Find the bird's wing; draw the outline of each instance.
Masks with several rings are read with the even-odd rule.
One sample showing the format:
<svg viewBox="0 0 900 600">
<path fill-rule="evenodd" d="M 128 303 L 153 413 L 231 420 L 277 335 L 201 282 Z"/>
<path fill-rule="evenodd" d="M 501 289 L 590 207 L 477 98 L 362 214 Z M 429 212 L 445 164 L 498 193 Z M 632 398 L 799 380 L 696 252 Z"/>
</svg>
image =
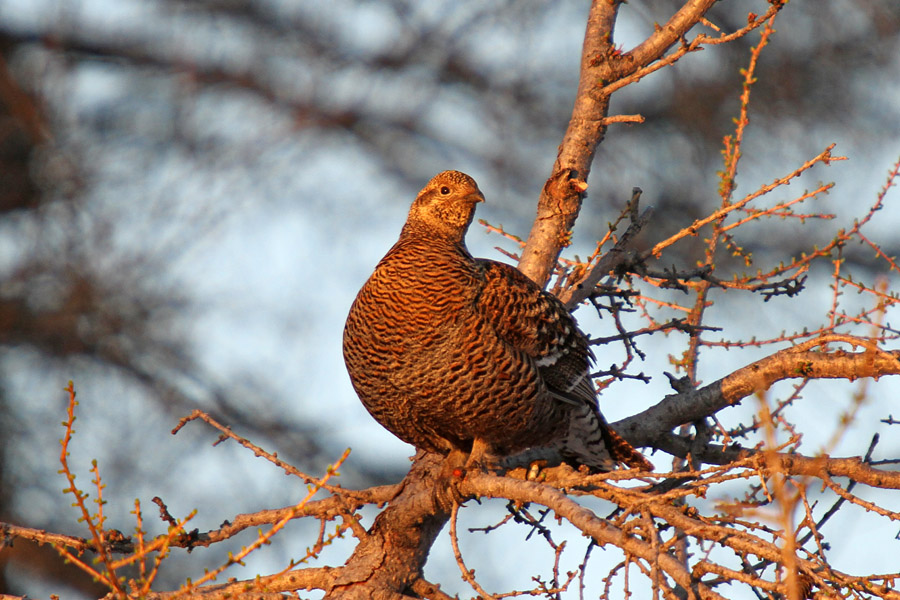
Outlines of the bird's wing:
<svg viewBox="0 0 900 600">
<path fill-rule="evenodd" d="M 475 304 L 481 315 L 501 340 L 531 358 L 542 379 L 553 397 L 560 401 L 590 409 L 580 413 L 585 423 L 583 441 L 589 440 L 597 430 L 602 436 L 604 445 L 613 461 L 652 471 L 653 465 L 609 426 L 599 410 L 594 386 L 589 373 L 593 356 L 586 337 L 578 328 L 573 317 L 556 297 L 546 293 L 517 269 L 503 263 L 480 259 L 475 262 L 483 275 L 483 286 Z"/>
<path fill-rule="evenodd" d="M 506 264 L 480 258 L 477 263 L 484 276 L 483 286 L 477 300 L 477 307 L 483 317 L 502 341 L 530 357 L 551 393 L 561 401 L 576 404 L 587 403 L 596 407 L 596 395 L 589 371 L 593 356 L 586 337 L 578 328 L 574 319 L 561 302 L 554 296 L 545 292 L 518 270 Z"/>
</svg>

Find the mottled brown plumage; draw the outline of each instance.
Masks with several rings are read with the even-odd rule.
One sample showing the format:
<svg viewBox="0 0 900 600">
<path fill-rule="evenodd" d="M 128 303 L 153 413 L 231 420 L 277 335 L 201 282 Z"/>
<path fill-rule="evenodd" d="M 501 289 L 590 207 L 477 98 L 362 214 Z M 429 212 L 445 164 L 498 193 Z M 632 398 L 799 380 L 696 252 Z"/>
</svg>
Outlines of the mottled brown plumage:
<svg viewBox="0 0 900 600">
<path fill-rule="evenodd" d="M 344 358 L 355 390 L 372 416 L 400 439 L 432 452 L 471 451 L 474 443 L 497 454 L 508 454 L 531 447 L 558 447 L 564 456 L 596 470 L 608 470 L 620 462 L 650 470 L 653 466 L 608 426 L 599 411 L 589 368 L 592 357 L 586 338 L 562 303 L 510 265 L 470 256 L 463 239 L 474 215 L 475 205 L 485 199 L 472 178 L 460 172 L 449 171 L 436 175 L 416 197 L 400 237 L 363 286 L 351 308 L 344 331 Z"/>
</svg>

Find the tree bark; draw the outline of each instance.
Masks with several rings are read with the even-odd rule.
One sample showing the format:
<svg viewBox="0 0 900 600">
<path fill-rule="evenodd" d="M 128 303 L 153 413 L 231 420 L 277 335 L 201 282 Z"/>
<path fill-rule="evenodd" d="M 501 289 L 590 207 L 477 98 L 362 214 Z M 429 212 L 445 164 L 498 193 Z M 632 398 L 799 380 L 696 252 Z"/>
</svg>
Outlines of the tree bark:
<svg viewBox="0 0 900 600">
<path fill-rule="evenodd" d="M 767 390 L 777 381 L 794 378 L 825 379 L 835 378 L 853 380 L 866 377 L 877 378 L 884 375 L 900 375 L 900 351 L 887 352 L 883 351 L 845 352 L 800 351 L 791 348 L 761 359 L 701 388 L 670 395 L 649 409 L 614 424 L 616 430 L 630 442 L 638 446 L 652 446 L 670 434 L 673 428 L 710 416 L 727 407 L 735 405 L 755 392 Z"/>
<path fill-rule="evenodd" d="M 572 228 L 579 214 L 596 150 L 605 135 L 610 95 L 622 85 L 612 85 L 621 81 L 660 58 L 696 24 L 717 0 L 689 0 L 666 23 L 630 52 L 624 54 L 615 48 L 613 33 L 620 0 L 594 0 L 589 13 L 581 57 L 580 78 L 572 114 L 550 176 L 540 195 L 536 217 L 519 262 L 519 269 L 540 285 L 546 285 L 552 274 L 562 248 L 568 246 Z"/>
<path fill-rule="evenodd" d="M 609 96 L 597 93 L 603 83 L 611 74 L 609 58 L 614 51 L 613 30 L 618 7 L 618 1 L 594 0 L 589 13 L 582 52 L 580 78 L 572 116 L 558 152 L 551 175 L 544 187 L 539 199 L 536 218 L 519 262 L 519 269 L 538 284 L 545 285 L 551 276 L 561 249 L 568 245 L 569 233 L 578 216 L 584 195 L 584 189 L 581 184 L 587 180 L 596 150 L 605 133 L 606 127 L 604 122 L 609 106 Z"/>
<path fill-rule="evenodd" d="M 324 596 L 324 600 L 395 600 L 408 597 L 404 593 L 420 577 L 430 549 L 436 537 L 450 516 L 435 500 L 434 488 L 443 460 L 439 455 L 419 452 L 403 484 L 403 490 L 375 520 L 366 537 L 362 539 L 346 564 L 340 568 L 332 587 Z"/>
</svg>

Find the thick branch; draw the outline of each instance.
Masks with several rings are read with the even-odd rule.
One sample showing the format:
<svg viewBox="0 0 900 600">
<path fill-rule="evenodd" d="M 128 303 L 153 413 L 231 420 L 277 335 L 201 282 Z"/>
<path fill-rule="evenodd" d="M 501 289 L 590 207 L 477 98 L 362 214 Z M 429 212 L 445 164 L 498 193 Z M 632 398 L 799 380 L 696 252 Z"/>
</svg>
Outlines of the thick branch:
<svg viewBox="0 0 900 600">
<path fill-rule="evenodd" d="M 719 380 L 701 388 L 667 396 L 655 406 L 615 424 L 616 429 L 633 444 L 640 446 L 654 446 L 657 439 L 678 426 L 710 416 L 727 407 L 735 405 L 753 393 L 767 390 L 777 381 L 794 378 L 817 379 L 853 379 L 900 374 L 900 351 L 886 352 L 870 350 L 859 352 L 834 351 L 828 352 L 788 349 L 757 361 Z"/>
<path fill-rule="evenodd" d="M 602 82 L 611 78 L 612 72 L 607 58 L 615 52 L 612 34 L 619 3 L 606 0 L 594 0 L 588 18 L 582 52 L 580 78 L 572 115 L 550 177 L 543 189 L 539 200 L 536 219 L 522 253 L 518 269 L 543 286 L 548 281 L 562 248 L 567 245 L 569 232 L 579 213 L 583 197 L 584 187 L 596 149 L 605 134 L 604 119 L 608 113 L 609 97 L 597 95 L 596 91 Z"/>
<path fill-rule="evenodd" d="M 342 568 L 325 596 L 326 600 L 343 599 L 398 598 L 422 576 L 422 570 L 433 542 L 450 515 L 436 503 L 434 489 L 443 460 L 441 456 L 419 452 L 403 484 L 403 490 L 376 519 L 366 538 L 362 539 L 350 558 Z"/>
<path fill-rule="evenodd" d="M 693 578 L 688 570 L 672 555 L 660 552 L 649 543 L 613 525 L 610 521 L 600 518 L 592 511 L 569 498 L 561 491 L 547 485 L 478 473 L 468 475 L 459 490 L 466 494 L 486 497 L 503 498 L 523 503 L 534 502 L 551 508 L 556 515 L 567 520 L 593 539 L 599 546 L 612 545 L 635 557 L 645 560 L 650 565 L 656 564 L 680 586 L 702 598 L 718 599 L 723 598 L 711 589 Z"/>
<path fill-rule="evenodd" d="M 713 598 L 720 597 L 700 579 L 707 572 L 726 572 L 731 579 L 778 592 L 788 597 L 788 581 L 766 581 L 754 576 L 751 581 L 735 571 L 725 570 L 708 558 L 696 560 L 691 571 L 671 553 L 647 541 L 652 532 L 635 528 L 616 527 L 612 521 L 599 518 L 595 513 L 576 502 L 561 491 L 545 484 L 470 472 L 461 486 L 461 492 L 478 496 L 510 499 L 520 504 L 536 503 L 550 508 L 556 516 L 566 519 L 601 546 L 612 544 L 632 557 L 646 561 L 648 565 L 656 565 L 688 593 L 688 597 Z M 784 564 L 784 550 L 777 542 L 723 522 L 697 517 L 695 509 L 675 504 L 668 498 L 656 498 L 624 488 L 606 485 L 594 489 L 593 494 L 616 504 L 628 511 L 643 511 L 696 539 L 709 541 L 732 550 L 740 556 L 755 556 L 776 564 Z M 794 463 L 791 456 L 759 454 L 760 468 L 788 473 L 791 465 L 806 464 L 801 470 L 810 470 L 810 475 L 827 476 L 822 469 L 828 463 L 841 463 L 828 459 L 807 459 Z M 802 574 L 821 573 L 821 564 L 795 555 L 792 560 Z M 829 568 L 828 579 L 844 585 L 859 578 Z M 898 600 L 900 594 L 883 588 L 878 595 Z"/>
<path fill-rule="evenodd" d="M 622 54 L 615 49 L 613 35 L 619 0 L 594 0 L 588 18 L 581 58 L 580 79 L 572 115 L 551 174 L 540 195 L 536 218 L 522 253 L 518 269 L 543 286 L 549 280 L 561 250 L 568 245 L 570 232 L 579 213 L 596 149 L 605 135 L 610 94 L 602 90 L 611 83 L 625 78 L 644 66 L 658 59 L 693 27 L 716 0 L 690 0 L 662 27 L 628 54 Z"/>
</svg>

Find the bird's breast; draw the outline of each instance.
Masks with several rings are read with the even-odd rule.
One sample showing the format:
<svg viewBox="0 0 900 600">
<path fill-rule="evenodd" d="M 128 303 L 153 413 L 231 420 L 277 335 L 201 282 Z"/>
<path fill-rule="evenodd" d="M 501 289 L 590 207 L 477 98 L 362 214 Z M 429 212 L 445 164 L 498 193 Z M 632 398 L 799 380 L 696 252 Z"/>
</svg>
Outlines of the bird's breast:
<svg viewBox="0 0 900 600">
<path fill-rule="evenodd" d="M 349 334 L 365 339 L 367 349 L 383 358 L 398 358 L 414 353 L 427 352 L 447 341 L 448 337 L 471 311 L 477 289 L 477 269 L 457 252 L 440 253 L 417 248 L 413 245 L 397 245 L 384 257 L 357 296 L 348 321 Z"/>
</svg>

